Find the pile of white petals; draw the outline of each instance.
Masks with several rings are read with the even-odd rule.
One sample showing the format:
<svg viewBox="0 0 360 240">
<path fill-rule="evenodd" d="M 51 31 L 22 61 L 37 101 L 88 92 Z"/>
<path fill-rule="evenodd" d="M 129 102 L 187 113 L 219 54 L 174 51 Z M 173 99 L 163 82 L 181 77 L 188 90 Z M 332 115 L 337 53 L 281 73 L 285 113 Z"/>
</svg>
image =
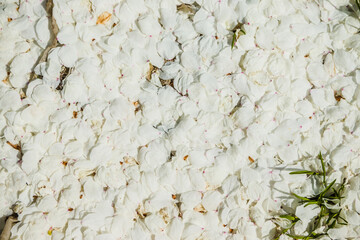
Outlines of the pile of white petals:
<svg viewBox="0 0 360 240">
<path fill-rule="evenodd" d="M 34 70 L 39 77 L 29 82 L 30 75 L 37 60 L 46 47 L 51 35 L 45 0 L 3 0 L 0 5 L 0 217 L 12 214 L 15 206 L 19 221 L 12 229 L 11 239 L 74 239 L 115 240 L 120 239 L 203 240 L 273 239 L 276 226 L 271 218 L 283 213 L 283 206 L 292 206 L 295 200 L 288 194 L 310 195 L 314 192 L 312 180 L 303 175 L 289 175 L 289 169 L 303 169 L 318 163 L 317 154 L 322 151 L 326 163 L 333 168 L 328 180 L 347 178 L 349 183 L 345 191 L 344 216 L 350 224 L 331 230 L 324 239 L 360 238 L 360 67 L 360 20 L 350 13 L 349 0 L 54 0 L 54 16 L 59 27 L 58 46 L 50 51 L 46 62 L 39 64 Z M 296 207 L 296 215 L 302 220 L 294 228 L 300 234 L 304 232 L 308 223 L 318 214 L 319 208 Z M 245 34 L 240 34 L 232 47 L 233 30 L 240 22 Z M 65 79 L 60 79 L 63 68 L 70 70 Z M 105 12 L 108 17 L 101 23 L 97 22 Z"/>
</svg>

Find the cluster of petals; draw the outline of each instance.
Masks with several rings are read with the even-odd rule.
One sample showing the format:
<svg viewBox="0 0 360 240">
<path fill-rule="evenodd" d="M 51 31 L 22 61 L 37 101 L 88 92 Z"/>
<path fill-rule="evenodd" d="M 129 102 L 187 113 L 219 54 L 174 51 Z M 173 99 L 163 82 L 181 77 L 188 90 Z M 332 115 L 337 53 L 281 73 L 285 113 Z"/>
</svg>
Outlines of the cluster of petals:
<svg viewBox="0 0 360 240">
<path fill-rule="evenodd" d="M 53 14 L 59 29 L 57 36 L 58 46 L 51 50 L 46 61 L 34 67 L 38 58 L 49 42 L 51 35 L 45 1 L 7 0 L 0 5 L 0 116 L 0 216 L 11 215 L 15 205 L 19 221 L 12 229 L 12 239 L 94 239 L 98 240 L 125 239 L 214 239 L 273 239 L 276 226 L 272 219 L 283 212 L 283 206 L 291 207 L 295 199 L 287 197 L 290 192 L 311 195 L 314 191 L 311 180 L 305 176 L 289 175 L 288 168 L 318 167 L 316 157 L 319 152 L 323 153 L 326 162 L 333 170 L 329 176 L 330 180 L 347 178 L 349 185 L 346 189 L 343 213 L 348 220 L 349 225 L 328 232 L 333 239 L 360 237 L 360 205 L 359 185 L 360 157 L 360 50 L 359 19 L 345 10 L 350 1 L 226 0 L 54 0 Z M 297 207 L 296 214 L 302 220 L 295 228 L 300 235 L 309 223 L 320 209 Z M 233 30 L 240 22 L 245 33 L 238 36 L 232 47 Z M 29 81 L 32 71 L 41 78 Z M 64 69 L 69 71 L 63 80 Z"/>
</svg>

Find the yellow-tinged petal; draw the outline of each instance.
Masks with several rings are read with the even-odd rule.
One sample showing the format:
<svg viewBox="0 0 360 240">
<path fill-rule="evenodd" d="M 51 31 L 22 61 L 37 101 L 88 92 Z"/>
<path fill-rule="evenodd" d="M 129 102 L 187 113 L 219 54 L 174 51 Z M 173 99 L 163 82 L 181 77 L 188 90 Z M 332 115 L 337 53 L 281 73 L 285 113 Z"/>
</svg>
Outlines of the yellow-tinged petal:
<svg viewBox="0 0 360 240">
<path fill-rule="evenodd" d="M 112 15 L 112 14 L 106 11 L 99 15 L 99 18 L 98 16 L 97 20 L 96 24 L 104 24 L 110 20 Z"/>
</svg>

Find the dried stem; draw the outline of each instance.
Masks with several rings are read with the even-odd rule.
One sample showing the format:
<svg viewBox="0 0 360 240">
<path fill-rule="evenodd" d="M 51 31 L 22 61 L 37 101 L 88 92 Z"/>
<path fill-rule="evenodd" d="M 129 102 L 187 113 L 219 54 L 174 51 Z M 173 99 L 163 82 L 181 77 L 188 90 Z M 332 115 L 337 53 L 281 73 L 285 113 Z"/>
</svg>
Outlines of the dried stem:
<svg viewBox="0 0 360 240">
<path fill-rule="evenodd" d="M 39 64 L 45 62 L 51 49 L 55 48 L 58 45 L 57 36 L 59 29 L 53 14 L 54 5 L 53 0 L 48 0 L 46 4 L 46 11 L 50 20 L 50 29 L 52 33 L 51 34 L 50 39 L 47 46 L 41 54 L 36 62 L 34 66 L 34 68 Z M 37 77 L 33 70 L 33 71 L 30 76 L 30 81 L 34 80 Z"/>
<path fill-rule="evenodd" d="M 4 228 L 0 236 L 0 240 L 8 240 L 10 239 L 11 231 L 12 226 L 13 228 L 14 223 L 18 222 L 17 221 L 17 218 L 15 216 L 11 216 L 7 218 Z"/>
</svg>

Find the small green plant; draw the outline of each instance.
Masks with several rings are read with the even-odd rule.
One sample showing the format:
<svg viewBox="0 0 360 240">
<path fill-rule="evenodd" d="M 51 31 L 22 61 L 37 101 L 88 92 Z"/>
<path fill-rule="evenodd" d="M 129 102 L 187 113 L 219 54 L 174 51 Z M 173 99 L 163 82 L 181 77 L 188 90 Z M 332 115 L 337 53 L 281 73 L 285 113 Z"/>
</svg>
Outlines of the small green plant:
<svg viewBox="0 0 360 240">
<path fill-rule="evenodd" d="M 247 33 L 241 28 L 243 28 L 243 24 L 239 23 L 238 23 L 232 31 L 233 33 L 232 41 L 231 46 L 231 48 L 232 50 L 235 45 L 235 43 L 242 33 L 244 35 Z"/>
<path fill-rule="evenodd" d="M 289 214 L 290 215 L 280 215 L 279 219 L 286 219 L 290 222 L 289 226 L 281 228 L 280 225 L 275 222 L 281 229 L 275 240 L 277 240 L 284 234 L 294 239 L 315 239 L 321 236 L 327 235 L 328 230 L 336 227 L 336 225 L 347 225 L 347 220 L 340 216 L 342 210 L 341 205 L 341 201 L 344 197 L 343 195 L 345 187 L 345 179 L 339 186 L 335 187 L 335 180 L 328 184 L 326 178 L 327 173 L 322 155 L 319 153 L 318 158 L 321 162 L 322 171 L 321 172 L 306 170 L 295 171 L 289 173 L 292 175 L 305 174 L 309 176 L 319 177 L 324 189 L 319 193 L 313 196 L 305 197 L 292 193 L 293 196 L 300 200 L 299 204 L 305 204 L 305 207 L 311 205 L 317 205 L 320 209 L 319 215 L 315 217 L 313 224 L 309 224 L 308 229 L 309 234 L 305 236 L 292 234 L 296 223 L 300 220 L 297 216 Z M 321 227 L 325 227 L 322 233 L 318 233 L 317 230 Z"/>
<path fill-rule="evenodd" d="M 231 47 L 232 50 L 235 44 L 236 38 L 236 32 L 234 32 L 233 35 Z"/>
</svg>

